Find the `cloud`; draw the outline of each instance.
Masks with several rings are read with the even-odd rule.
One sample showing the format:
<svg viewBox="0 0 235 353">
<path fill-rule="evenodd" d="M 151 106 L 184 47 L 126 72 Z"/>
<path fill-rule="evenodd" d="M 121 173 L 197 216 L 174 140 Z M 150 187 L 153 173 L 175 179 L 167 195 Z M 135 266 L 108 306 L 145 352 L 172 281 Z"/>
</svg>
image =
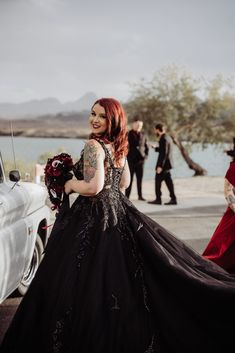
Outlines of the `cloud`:
<svg viewBox="0 0 235 353">
<path fill-rule="evenodd" d="M 28 99 L 33 94 L 38 98 L 49 96 L 55 96 L 63 100 L 75 99 L 87 91 L 94 91 L 98 95 L 111 92 L 120 98 L 129 96 L 127 81 L 135 81 L 142 77 L 148 77 L 161 67 L 169 63 L 173 63 L 189 67 L 192 72 L 204 75 L 222 73 L 230 76 L 234 71 L 234 53 L 233 36 L 235 24 L 233 17 L 235 6 L 231 1 L 212 0 L 191 2 L 185 0 L 165 1 L 154 0 L 138 1 L 113 1 L 101 0 L 96 3 L 94 1 L 68 0 L 1 0 L 0 5 L 0 40 L 1 44 L 0 61 L 0 74 L 2 85 L 8 88 L 0 90 L 0 101 Z"/>
</svg>

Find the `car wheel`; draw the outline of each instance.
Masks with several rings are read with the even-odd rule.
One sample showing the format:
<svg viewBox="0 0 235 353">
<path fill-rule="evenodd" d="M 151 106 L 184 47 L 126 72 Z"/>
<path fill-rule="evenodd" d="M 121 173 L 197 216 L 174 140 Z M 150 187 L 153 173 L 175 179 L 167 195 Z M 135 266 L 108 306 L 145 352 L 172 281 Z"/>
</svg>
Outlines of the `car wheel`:
<svg viewBox="0 0 235 353">
<path fill-rule="evenodd" d="M 38 268 L 41 260 L 43 256 L 44 247 L 41 239 L 39 235 L 37 233 L 36 241 L 33 254 L 30 265 L 27 271 L 24 275 L 18 288 L 18 293 L 23 296 L 26 293 L 29 286 L 32 280 L 33 279 Z"/>
</svg>

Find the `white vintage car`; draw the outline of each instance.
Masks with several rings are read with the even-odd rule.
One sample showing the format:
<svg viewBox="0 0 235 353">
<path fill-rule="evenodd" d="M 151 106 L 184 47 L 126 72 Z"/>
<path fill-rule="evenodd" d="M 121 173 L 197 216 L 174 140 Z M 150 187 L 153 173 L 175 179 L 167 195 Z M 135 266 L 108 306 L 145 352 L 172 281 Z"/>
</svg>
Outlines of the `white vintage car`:
<svg viewBox="0 0 235 353">
<path fill-rule="evenodd" d="M 9 181 L 5 177 L 3 162 L 0 153 L 0 303 L 8 297 L 11 293 L 17 289 L 21 295 L 25 294 L 35 274 L 43 255 L 43 251 L 47 242 L 50 228 L 47 228 L 50 222 L 50 208 L 46 205 L 47 191 L 43 186 L 33 183 L 20 181 L 20 176 L 18 171 L 12 171 L 9 175 Z"/>
</svg>

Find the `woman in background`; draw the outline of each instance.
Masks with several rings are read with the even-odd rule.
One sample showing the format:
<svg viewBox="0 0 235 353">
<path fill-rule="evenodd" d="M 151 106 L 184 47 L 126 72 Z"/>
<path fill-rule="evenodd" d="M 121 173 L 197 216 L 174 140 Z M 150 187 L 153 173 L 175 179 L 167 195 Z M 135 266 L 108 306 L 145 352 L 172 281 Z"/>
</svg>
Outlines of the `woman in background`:
<svg viewBox="0 0 235 353">
<path fill-rule="evenodd" d="M 224 181 L 224 192 L 228 205 L 227 209 L 223 216 L 212 237 L 206 248 L 203 253 L 204 257 L 214 262 L 223 268 L 231 274 L 235 274 L 235 156 L 226 173 Z"/>
</svg>

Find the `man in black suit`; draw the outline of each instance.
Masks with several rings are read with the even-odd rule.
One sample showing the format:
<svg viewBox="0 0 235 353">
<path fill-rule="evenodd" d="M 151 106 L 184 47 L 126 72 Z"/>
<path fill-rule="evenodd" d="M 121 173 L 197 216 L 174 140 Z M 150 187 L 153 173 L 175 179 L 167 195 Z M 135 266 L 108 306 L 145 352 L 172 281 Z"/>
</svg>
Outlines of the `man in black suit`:
<svg viewBox="0 0 235 353">
<path fill-rule="evenodd" d="M 129 198 L 130 196 L 132 185 L 134 174 L 136 174 L 137 183 L 138 199 L 144 201 L 145 201 L 142 194 L 142 184 L 144 165 L 145 160 L 148 156 L 149 148 L 147 142 L 147 138 L 144 132 L 141 131 L 143 126 L 143 121 L 136 116 L 132 123 L 132 128 L 129 132 L 128 135 L 129 149 L 127 157 L 128 162 L 131 176 L 130 186 L 125 190 L 125 195 Z"/>
<path fill-rule="evenodd" d="M 156 166 L 155 187 L 156 199 L 148 202 L 151 204 L 162 204 L 161 195 L 162 195 L 161 190 L 162 181 L 165 181 L 167 187 L 169 191 L 170 197 L 170 201 L 164 204 L 167 205 L 176 205 L 177 201 L 174 190 L 174 187 L 170 171 L 173 167 L 173 142 L 170 136 L 166 134 L 165 128 L 163 124 L 160 123 L 155 126 L 155 132 L 158 138 L 160 137 L 159 143 L 159 147 L 152 146 L 159 154 Z"/>
</svg>

